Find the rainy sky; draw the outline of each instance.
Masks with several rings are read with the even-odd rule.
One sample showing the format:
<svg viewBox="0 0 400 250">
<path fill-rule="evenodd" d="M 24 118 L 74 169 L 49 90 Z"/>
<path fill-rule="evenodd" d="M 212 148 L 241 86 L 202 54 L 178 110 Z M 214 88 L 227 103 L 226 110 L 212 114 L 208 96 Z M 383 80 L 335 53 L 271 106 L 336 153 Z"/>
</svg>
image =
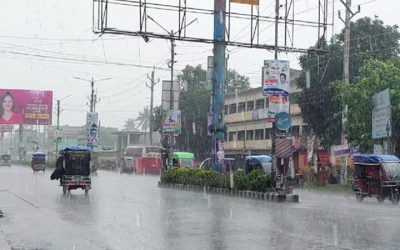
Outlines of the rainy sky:
<svg viewBox="0 0 400 250">
<path fill-rule="evenodd" d="M 55 99 L 61 99 L 66 96 L 72 95 L 62 101 L 62 111 L 60 124 L 83 125 L 88 109 L 87 104 L 90 91 L 89 82 L 75 79 L 75 77 L 86 79 L 112 78 L 95 84 L 100 100 L 96 108 L 99 113 L 102 126 L 122 128 L 126 119 L 135 117 L 150 101 L 150 92 L 145 83 L 153 65 L 160 68 L 156 72 L 156 78 L 168 80 L 170 75 L 167 65 L 170 54 L 170 45 L 169 41 L 155 39 L 146 44 L 142 38 L 125 36 L 105 35 L 100 37 L 92 32 L 92 23 L 93 3 L 89 0 L 71 0 L 67 1 L 51 0 L 3 0 L 0 10 L 0 61 L 1 73 L 0 88 L 34 89 L 41 90 L 53 90 Z M 250 78 L 252 88 L 260 85 L 260 69 L 264 59 L 273 59 L 273 53 L 264 50 L 227 47 L 229 58 L 228 63 L 229 67 Z M 398 24 L 398 18 L 393 10 L 400 9 L 400 0 L 352 0 L 353 6 L 361 3 L 361 12 L 354 19 L 377 15 L 388 25 Z M 178 41 L 176 49 L 176 74 L 188 64 L 193 65 L 202 64 L 206 69 L 207 56 L 212 54 L 212 45 L 208 44 L 182 42 Z M 110 25 L 119 28 L 134 28 L 138 26 L 137 8 L 110 8 Z M 190 13 L 187 20 L 199 19 L 187 28 L 188 35 L 194 35 L 208 37 L 212 36 L 212 16 L 197 16 Z M 299 19 L 316 20 L 318 0 L 297 0 L 296 5 L 296 14 Z M 316 30 L 297 26 L 294 41 L 295 47 L 307 48 L 315 43 L 317 37 Z M 249 21 L 232 22 L 232 37 L 238 40 L 245 41 L 250 35 Z M 333 31 L 337 32 L 344 27 L 337 15 L 337 9 L 345 10 L 339 0 L 330 0 L 329 22 L 334 22 Z M 149 13 L 168 30 L 176 28 L 176 18 L 154 11 Z M 273 25 L 265 23 L 260 25 L 262 42 L 273 45 Z M 274 0 L 261 0 L 260 15 L 274 16 Z M 209 0 L 199 1 L 188 0 L 190 6 L 212 9 L 213 1 Z M 299 54 L 282 54 L 278 58 L 290 60 L 292 68 L 299 68 L 297 61 Z M 161 103 L 161 83 L 155 87 L 155 106 Z M 250 13 L 249 6 L 236 4 L 232 7 L 234 11 Z M 154 24 L 149 23 L 149 29 L 162 34 L 162 29 Z M 152 0 L 156 2 L 178 4 L 177 0 L 160 1 Z M 328 35 L 332 36 L 332 26 L 329 26 Z M 280 33 L 280 43 L 283 39 L 283 33 Z"/>
</svg>

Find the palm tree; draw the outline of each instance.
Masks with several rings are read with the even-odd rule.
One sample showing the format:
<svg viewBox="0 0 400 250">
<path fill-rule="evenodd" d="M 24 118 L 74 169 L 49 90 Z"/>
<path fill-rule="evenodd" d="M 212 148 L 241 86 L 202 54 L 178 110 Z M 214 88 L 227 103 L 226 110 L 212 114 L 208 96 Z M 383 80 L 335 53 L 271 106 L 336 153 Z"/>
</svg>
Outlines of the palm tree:
<svg viewBox="0 0 400 250">
<path fill-rule="evenodd" d="M 138 122 L 137 125 L 137 127 L 140 127 L 142 131 L 146 131 L 149 129 L 150 123 L 150 111 L 148 106 L 144 107 L 143 111 L 140 111 L 138 116 L 135 121 Z"/>
<path fill-rule="evenodd" d="M 132 118 L 130 118 L 126 120 L 124 126 L 124 130 L 127 131 L 135 131 L 136 129 L 136 120 Z"/>
</svg>

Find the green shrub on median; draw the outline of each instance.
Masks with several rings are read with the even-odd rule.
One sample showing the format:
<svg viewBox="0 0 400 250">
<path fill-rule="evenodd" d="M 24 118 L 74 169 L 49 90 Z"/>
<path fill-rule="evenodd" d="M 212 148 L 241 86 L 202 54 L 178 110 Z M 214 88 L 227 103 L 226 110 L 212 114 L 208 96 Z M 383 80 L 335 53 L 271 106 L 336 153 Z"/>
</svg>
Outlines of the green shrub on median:
<svg viewBox="0 0 400 250">
<path fill-rule="evenodd" d="M 218 187 L 223 188 L 230 188 L 229 174 L 221 174 L 215 171 L 211 170 L 198 169 L 182 168 L 172 168 L 164 172 L 161 177 L 161 181 L 165 183 L 174 183 L 194 185 L 203 186 Z M 254 170 L 249 174 L 244 173 L 246 172 L 240 171 L 236 171 L 233 177 L 234 181 L 235 189 L 240 190 L 249 190 L 253 191 L 266 192 L 271 185 L 270 178 L 264 174 L 262 170 Z"/>
</svg>

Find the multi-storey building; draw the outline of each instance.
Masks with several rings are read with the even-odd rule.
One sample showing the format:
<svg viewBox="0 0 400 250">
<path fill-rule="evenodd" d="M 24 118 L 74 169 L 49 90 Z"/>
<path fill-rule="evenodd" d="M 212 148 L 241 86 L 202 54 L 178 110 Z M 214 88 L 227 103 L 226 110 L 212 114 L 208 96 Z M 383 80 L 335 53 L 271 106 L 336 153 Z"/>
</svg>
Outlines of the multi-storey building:
<svg viewBox="0 0 400 250">
<path fill-rule="evenodd" d="M 268 99 L 263 94 L 262 87 L 231 93 L 225 94 L 225 123 L 227 127 L 227 133 L 224 147 L 226 157 L 242 158 L 244 155 L 265 154 L 271 154 L 272 144 L 272 123 L 268 121 Z M 308 127 L 303 121 L 300 108 L 297 101 L 301 89 L 297 88 L 296 79 L 300 72 L 295 70 L 291 70 L 290 103 L 290 113 L 292 121 L 291 134 L 295 138 L 294 148 L 298 150 L 301 148 L 301 144 L 306 144 L 300 139 L 309 133 Z"/>
</svg>

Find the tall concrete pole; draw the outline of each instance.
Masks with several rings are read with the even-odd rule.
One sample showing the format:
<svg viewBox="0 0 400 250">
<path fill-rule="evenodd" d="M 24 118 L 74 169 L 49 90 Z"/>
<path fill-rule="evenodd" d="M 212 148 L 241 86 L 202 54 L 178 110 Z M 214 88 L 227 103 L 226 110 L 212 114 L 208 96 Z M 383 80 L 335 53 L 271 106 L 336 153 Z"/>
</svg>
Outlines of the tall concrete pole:
<svg viewBox="0 0 400 250">
<path fill-rule="evenodd" d="M 217 154 L 221 154 L 223 153 L 224 131 L 224 123 L 222 109 L 224 102 L 225 65 L 225 51 L 226 47 L 225 40 L 225 28 L 226 6 L 226 0 L 214 0 L 214 72 L 213 95 L 213 115 L 212 120 L 213 124 L 212 149 L 212 160 L 214 170 L 221 172 L 222 168 L 221 155 L 218 158 Z"/>
<path fill-rule="evenodd" d="M 159 81 L 160 80 L 155 81 L 155 67 L 153 67 L 153 71 L 151 72 L 151 76 L 150 78 L 147 74 L 147 78 L 151 81 L 150 86 L 146 84 L 147 87 L 150 88 L 151 93 L 150 108 L 150 130 L 149 137 L 151 146 L 153 143 L 152 131 L 153 125 L 153 111 L 154 93 L 154 87 Z"/>
<path fill-rule="evenodd" d="M 57 100 L 57 118 L 56 133 L 56 154 L 58 153 L 59 137 L 59 127 L 60 111 L 60 100 Z"/>
</svg>

